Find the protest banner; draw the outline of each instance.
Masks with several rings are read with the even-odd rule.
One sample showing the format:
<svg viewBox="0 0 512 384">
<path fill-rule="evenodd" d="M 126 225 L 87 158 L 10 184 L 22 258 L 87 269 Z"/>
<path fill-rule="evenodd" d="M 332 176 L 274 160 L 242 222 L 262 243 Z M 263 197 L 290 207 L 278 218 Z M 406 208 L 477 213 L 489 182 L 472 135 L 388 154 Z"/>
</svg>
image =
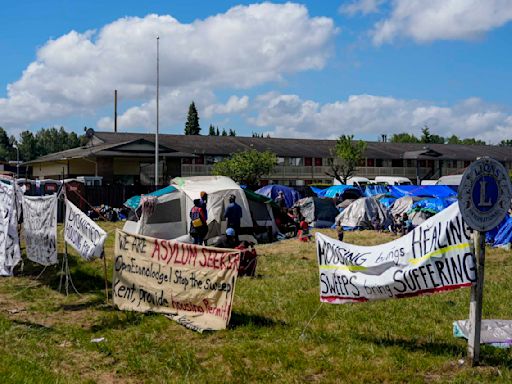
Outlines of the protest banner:
<svg viewBox="0 0 512 384">
<path fill-rule="evenodd" d="M 12 276 L 14 267 L 16 266 L 21 259 L 21 257 L 17 227 L 17 209 L 15 196 L 15 184 L 10 184 L 0 183 L 0 276 Z"/>
<path fill-rule="evenodd" d="M 22 202 L 23 210 L 23 223 L 26 245 L 26 249 L 27 257 L 32 261 L 45 266 L 56 264 L 58 262 L 57 253 L 57 195 L 50 195 L 46 196 L 23 196 Z"/>
<path fill-rule="evenodd" d="M 394 298 L 401 298 L 451 290 L 472 285 L 476 280 L 475 258 L 471 244 L 471 236 L 470 229 L 463 220 L 457 203 L 452 205 L 426 221 L 405 236 L 385 244 L 374 246 L 359 246 L 337 241 L 319 233 L 316 234 L 317 255 L 320 275 L 320 298 L 321 302 L 336 303 L 358 302 Z"/>
<path fill-rule="evenodd" d="M 113 302 L 119 309 L 143 312 L 151 311 L 165 314 L 172 319 L 189 328 L 197 331 L 225 329 L 230 319 L 233 299 L 240 259 L 240 251 L 199 246 L 132 234 L 118 230 L 116 231 L 113 278 Z"/>
<path fill-rule="evenodd" d="M 75 249 L 84 259 L 88 260 L 92 258 L 101 256 L 107 233 L 88 217 L 78 208 L 68 200 L 66 200 L 66 207 L 65 224 L 64 237 L 65 241 Z"/>
</svg>

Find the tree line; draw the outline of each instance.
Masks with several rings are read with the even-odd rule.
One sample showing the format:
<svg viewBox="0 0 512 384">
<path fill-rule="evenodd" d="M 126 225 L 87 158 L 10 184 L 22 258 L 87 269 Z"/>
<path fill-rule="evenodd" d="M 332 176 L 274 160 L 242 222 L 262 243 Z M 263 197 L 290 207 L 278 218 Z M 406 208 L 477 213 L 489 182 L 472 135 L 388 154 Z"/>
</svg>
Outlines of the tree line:
<svg viewBox="0 0 512 384">
<path fill-rule="evenodd" d="M 80 137 L 74 132 L 67 132 L 64 127 L 56 128 L 42 128 L 34 134 L 28 130 L 21 133 L 18 141 L 13 135 L 8 136 L 6 131 L 0 126 L 0 161 L 17 161 L 17 154 L 16 145 L 18 148 L 20 161 L 29 161 L 41 156 L 77 147 L 84 143 L 84 136 Z"/>
</svg>

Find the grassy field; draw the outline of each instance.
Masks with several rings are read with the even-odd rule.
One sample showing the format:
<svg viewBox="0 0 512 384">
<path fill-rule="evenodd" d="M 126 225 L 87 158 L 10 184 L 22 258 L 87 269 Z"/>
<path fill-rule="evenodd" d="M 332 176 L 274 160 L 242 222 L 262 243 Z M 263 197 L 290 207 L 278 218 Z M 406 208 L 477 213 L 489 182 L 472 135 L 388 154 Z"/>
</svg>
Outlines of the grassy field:
<svg viewBox="0 0 512 384">
<path fill-rule="evenodd" d="M 181 382 L 356 382 L 512 382 L 512 355 L 511 351 L 484 347 L 481 352 L 482 366 L 472 369 L 466 362 L 466 342 L 452 337 L 452 321 L 467 318 L 469 303 L 469 289 L 423 297 L 373 303 L 336 305 L 320 304 L 318 274 L 314 245 L 288 240 L 279 243 L 259 246 L 258 277 L 238 279 L 230 327 L 224 331 L 200 334 L 186 329 L 161 315 L 120 312 L 105 304 L 102 260 L 83 262 L 71 250 L 70 267 L 75 285 L 80 295 L 59 293 L 60 266 L 46 268 L 27 262 L 14 278 L 0 278 L 0 379 L 2 383 L 150 382 L 154 383 Z M 492 249 L 487 253 L 484 301 L 484 318 L 512 318 L 512 261 L 510 252 Z M 376 244 L 393 240 L 392 234 L 364 231 L 345 234 L 347 243 Z M 112 275 L 113 234 L 107 242 L 108 278 Z M 91 339 L 104 337 L 104 342 L 92 343 Z M 115 224 L 104 224 L 112 234 Z"/>
</svg>

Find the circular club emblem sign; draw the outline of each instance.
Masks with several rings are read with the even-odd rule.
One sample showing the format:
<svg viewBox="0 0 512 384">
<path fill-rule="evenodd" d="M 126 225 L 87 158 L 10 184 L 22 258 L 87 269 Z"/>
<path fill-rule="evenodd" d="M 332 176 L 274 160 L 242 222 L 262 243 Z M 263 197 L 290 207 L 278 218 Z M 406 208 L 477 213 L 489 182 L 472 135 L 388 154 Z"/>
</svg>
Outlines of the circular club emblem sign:
<svg viewBox="0 0 512 384">
<path fill-rule="evenodd" d="M 487 231 L 496 227 L 504 218 L 511 205 L 512 189 L 509 175 L 503 165 L 494 159 L 486 158 L 482 158 L 472 163 L 465 171 L 458 190 L 458 201 L 460 210 L 463 217 L 467 224 L 472 228 L 479 231 Z"/>
</svg>

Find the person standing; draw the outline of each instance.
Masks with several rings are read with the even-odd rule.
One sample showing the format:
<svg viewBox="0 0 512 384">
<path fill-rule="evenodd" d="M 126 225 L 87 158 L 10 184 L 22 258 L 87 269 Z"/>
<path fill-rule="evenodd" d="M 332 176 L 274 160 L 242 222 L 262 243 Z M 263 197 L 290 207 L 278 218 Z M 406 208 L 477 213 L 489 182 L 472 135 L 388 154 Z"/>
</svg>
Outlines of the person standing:
<svg viewBox="0 0 512 384">
<path fill-rule="evenodd" d="M 201 205 L 200 199 L 194 199 L 194 205 L 190 212 L 190 220 L 191 218 L 190 230 L 189 232 L 195 243 L 193 244 L 202 245 L 205 237 L 208 231 L 208 228 L 206 222 L 206 217 L 202 208 Z"/>
<path fill-rule="evenodd" d="M 286 199 L 283 191 L 278 191 L 278 194 L 274 201 L 278 206 L 281 211 L 285 210 L 286 208 Z"/>
<path fill-rule="evenodd" d="M 203 209 L 206 221 L 208 221 L 207 204 L 207 202 L 208 196 L 206 192 L 202 191 L 201 193 L 200 191 L 200 196 L 201 208 Z"/>
<path fill-rule="evenodd" d="M 229 203 L 225 210 L 224 214 L 224 218 L 227 222 L 227 228 L 233 228 L 235 231 L 237 237 L 238 237 L 242 215 L 242 210 L 239 204 L 236 203 L 236 198 L 233 194 L 229 196 Z"/>
</svg>

